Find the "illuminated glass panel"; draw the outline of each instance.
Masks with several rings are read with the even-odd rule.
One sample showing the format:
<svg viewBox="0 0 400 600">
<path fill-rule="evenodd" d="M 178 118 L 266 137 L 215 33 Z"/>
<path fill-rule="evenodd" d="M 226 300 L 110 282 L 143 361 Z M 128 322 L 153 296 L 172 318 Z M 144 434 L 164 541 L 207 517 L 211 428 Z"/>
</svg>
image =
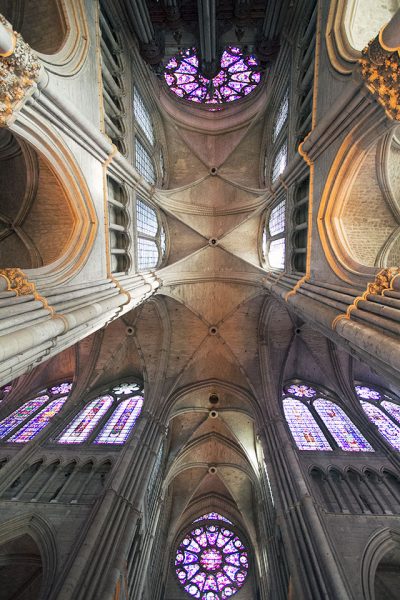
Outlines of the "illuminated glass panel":
<svg viewBox="0 0 400 600">
<path fill-rule="evenodd" d="M 145 135 L 150 144 L 154 146 L 154 135 L 152 122 L 148 111 L 143 101 L 141 96 L 136 88 L 134 88 L 134 112 L 135 118 Z"/>
<path fill-rule="evenodd" d="M 122 444 L 126 441 L 134 426 L 140 414 L 143 404 L 143 399 L 140 395 L 135 397 L 127 399 L 121 402 L 94 441 L 97 444 Z"/>
<path fill-rule="evenodd" d="M 400 450 L 400 428 L 392 422 L 388 416 L 377 406 L 365 401 L 361 400 L 361 404 L 365 412 L 372 423 L 376 425 L 380 433 L 396 450 Z"/>
<path fill-rule="evenodd" d="M 154 268 L 157 266 L 159 259 L 159 251 L 157 245 L 154 241 L 138 237 L 138 270 L 145 270 Z"/>
<path fill-rule="evenodd" d="M 272 209 L 269 219 L 268 223 L 269 233 L 271 237 L 283 232 L 285 228 L 285 201 L 281 201 L 277 206 Z"/>
<path fill-rule="evenodd" d="M 165 232 L 164 227 L 161 227 L 160 238 L 160 243 L 162 255 L 165 256 L 166 252 L 166 236 Z"/>
<path fill-rule="evenodd" d="M 43 428 L 47 426 L 50 421 L 61 409 L 68 397 L 61 397 L 51 402 L 17 432 L 7 440 L 8 442 L 23 443 L 27 442 L 33 439 Z"/>
<path fill-rule="evenodd" d="M 313 388 L 309 386 L 302 384 L 293 384 L 289 386 L 288 386 L 286 390 L 288 394 L 295 396 L 299 398 L 311 398 L 315 396 L 317 391 Z"/>
<path fill-rule="evenodd" d="M 62 394 L 68 394 L 71 390 L 73 384 L 70 382 L 64 382 L 56 386 L 52 387 L 48 390 L 51 394 L 55 395 Z"/>
<path fill-rule="evenodd" d="M 89 403 L 78 415 L 68 427 L 64 431 L 58 441 L 60 444 L 78 444 L 83 442 L 87 439 L 98 423 L 110 407 L 113 401 L 111 396 L 106 395 L 98 398 Z"/>
<path fill-rule="evenodd" d="M 136 209 L 137 227 L 138 231 L 147 235 L 155 237 L 157 233 L 158 229 L 158 221 L 156 211 L 150 207 L 150 206 L 139 199 L 137 199 Z"/>
<path fill-rule="evenodd" d="M 13 429 L 19 425 L 25 420 L 30 417 L 51 398 L 47 395 L 42 395 L 31 400 L 27 402 L 0 422 L 0 439 L 3 438 L 10 433 Z"/>
<path fill-rule="evenodd" d="M 12 386 L 10 385 L 5 385 L 0 388 L 0 404 L 1 404 L 3 400 L 4 400 L 11 390 Z"/>
<path fill-rule="evenodd" d="M 121 394 L 125 395 L 130 394 L 137 392 L 143 388 L 138 384 L 136 383 L 122 383 L 117 386 L 113 387 L 112 390 L 115 394 L 119 395 Z"/>
<path fill-rule="evenodd" d="M 164 70 L 165 80 L 170 90 L 179 97 L 194 102 L 215 105 L 234 101 L 244 97 L 253 91 L 261 80 L 260 66 L 254 55 L 245 56 L 238 47 L 227 47 L 224 51 L 221 58 L 221 70 L 212 80 L 205 78 L 200 72 L 196 48 L 185 49 L 169 61 Z"/>
<path fill-rule="evenodd" d="M 321 417 L 340 448 L 346 451 L 356 451 L 373 452 L 374 450 L 348 417 L 341 408 L 331 401 L 324 399 L 318 399 L 312 403 L 318 413 Z"/>
<path fill-rule="evenodd" d="M 298 448 L 302 450 L 326 450 L 330 452 L 331 448 L 325 437 L 309 410 L 302 402 L 293 398 L 285 398 L 283 402 L 285 417 Z"/>
<path fill-rule="evenodd" d="M 232 524 L 232 522 L 230 521 L 225 517 L 218 513 L 214 512 L 209 512 L 211 513 L 207 513 L 200 517 L 194 520 L 193 523 L 195 523 L 204 520 L 219 520 Z"/>
<path fill-rule="evenodd" d="M 381 395 L 379 391 L 371 388 L 367 386 L 360 385 L 356 385 L 355 388 L 357 395 L 361 398 L 365 400 L 370 400 L 379 401 L 381 397 Z"/>
<path fill-rule="evenodd" d="M 178 580 L 188 594 L 201 600 L 225 600 L 238 592 L 246 580 L 248 569 L 248 552 L 239 537 L 232 531 L 218 524 L 211 524 L 197 527 L 184 537 L 177 549 L 175 557 L 175 567 Z"/>
<path fill-rule="evenodd" d="M 283 173 L 287 165 L 288 151 L 287 142 L 285 142 L 280 148 L 277 153 L 274 160 L 272 172 L 272 183 L 275 183 L 280 175 Z"/>
<path fill-rule="evenodd" d="M 289 102 L 289 91 L 287 90 L 279 106 L 276 117 L 274 125 L 273 140 L 275 142 L 278 136 L 287 120 L 288 116 Z"/>
<path fill-rule="evenodd" d="M 149 183 L 154 184 L 156 179 L 154 166 L 152 160 L 150 156 L 144 147 L 137 138 L 135 141 L 135 165 L 137 170 L 145 179 Z"/>
<path fill-rule="evenodd" d="M 285 238 L 280 238 L 275 240 L 270 241 L 268 255 L 268 259 L 269 265 L 273 268 L 280 269 L 284 269 L 285 261 Z"/>
<path fill-rule="evenodd" d="M 400 423 L 400 406 L 392 402 L 386 401 L 386 400 L 381 402 L 381 406 L 399 423 Z"/>
</svg>

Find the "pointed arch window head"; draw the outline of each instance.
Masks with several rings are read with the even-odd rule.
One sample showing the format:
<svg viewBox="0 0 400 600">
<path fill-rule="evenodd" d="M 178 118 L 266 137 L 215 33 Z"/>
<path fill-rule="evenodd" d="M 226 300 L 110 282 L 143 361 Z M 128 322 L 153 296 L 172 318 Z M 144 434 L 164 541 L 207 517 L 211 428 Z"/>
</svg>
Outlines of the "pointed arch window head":
<svg viewBox="0 0 400 600">
<path fill-rule="evenodd" d="M 285 417 L 297 446 L 301 450 L 331 450 L 337 447 L 343 451 L 362 452 L 374 452 L 373 448 L 340 406 L 329 399 L 324 397 L 313 387 L 300 383 L 286 386 L 283 402 Z"/>
<path fill-rule="evenodd" d="M 8 442 L 23 443 L 31 440 L 48 425 L 51 420 L 61 409 L 64 405 L 72 388 L 72 382 L 63 382 L 58 385 L 42 390 L 39 394 L 25 403 L 0 422 L 0 439 Z"/>
<path fill-rule="evenodd" d="M 58 439 L 58 444 L 80 444 L 92 441 L 96 445 L 104 444 L 109 445 L 123 445 L 128 439 L 140 415 L 143 405 L 143 387 L 135 382 L 125 382 L 111 388 L 108 393 L 97 397 L 91 401 L 78 414 L 61 434 Z"/>
<path fill-rule="evenodd" d="M 400 451 L 400 401 L 387 392 L 370 386 L 360 384 L 355 386 L 356 393 L 360 400 L 361 406 L 371 422 L 377 427 L 380 434 L 395 450 Z"/>
<path fill-rule="evenodd" d="M 9 384 L 7 385 L 5 385 L 0 388 L 0 404 L 3 402 L 10 392 L 12 388 L 13 387 Z"/>
<path fill-rule="evenodd" d="M 179 582 L 189 596 L 201 600 L 223 600 L 236 594 L 246 581 L 249 565 L 248 552 L 242 541 L 231 529 L 226 527 L 221 523 L 216 522 L 197 526 L 184 536 L 176 551 L 175 558 L 175 571 Z"/>
<path fill-rule="evenodd" d="M 225 517 L 220 514 L 221 513 L 213 512 L 209 512 L 194 520 L 193 523 L 196 523 L 201 521 L 210 520 L 218 520 L 223 521 L 232 525 L 232 522 Z"/>
<path fill-rule="evenodd" d="M 208 79 L 201 74 L 199 67 L 199 61 L 196 48 L 187 48 L 169 60 L 164 70 L 164 78 L 171 92 L 180 98 L 199 104 L 214 105 L 229 103 L 245 97 L 253 91 L 261 81 L 261 72 L 259 63 L 254 55 L 245 55 L 239 47 L 227 46 L 222 54 L 220 64 L 221 68 L 218 74 L 212 79 Z"/>
</svg>

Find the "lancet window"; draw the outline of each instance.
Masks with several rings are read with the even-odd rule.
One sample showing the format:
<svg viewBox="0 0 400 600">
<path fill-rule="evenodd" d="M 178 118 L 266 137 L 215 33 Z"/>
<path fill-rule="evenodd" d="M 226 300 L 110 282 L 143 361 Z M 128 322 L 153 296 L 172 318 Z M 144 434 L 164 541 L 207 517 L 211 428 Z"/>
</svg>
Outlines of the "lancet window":
<svg viewBox="0 0 400 600">
<path fill-rule="evenodd" d="M 263 237 L 263 257 L 266 264 L 268 267 L 276 269 L 284 269 L 285 263 L 285 227 L 286 223 L 285 210 L 286 204 L 285 200 L 282 200 L 272 208 L 266 220 Z"/>
<path fill-rule="evenodd" d="M 355 386 L 355 390 L 360 401 L 362 407 L 371 422 L 377 427 L 379 432 L 382 436 L 395 450 L 400 451 L 400 401 L 391 394 L 381 389 L 364 384 L 359 384 Z"/>
<path fill-rule="evenodd" d="M 179 582 L 190 597 L 201 599 L 220 600 L 228 598 L 236 594 L 246 581 L 249 567 L 248 549 L 238 535 L 234 532 L 230 521 L 218 513 L 208 513 L 193 522 L 192 528 L 183 538 L 176 551 L 175 558 L 175 571 Z"/>
<path fill-rule="evenodd" d="M 272 183 L 275 183 L 286 168 L 288 159 L 288 147 L 286 139 L 278 150 L 275 156 L 272 169 L 272 174 L 271 179 Z"/>
<path fill-rule="evenodd" d="M 302 383 L 292 383 L 284 389 L 283 407 L 286 420 L 297 447 L 301 450 L 315 450 L 330 451 L 337 448 L 345 451 L 360 452 L 374 452 L 373 448 L 354 424 L 342 408 L 325 394 L 310 386 Z"/>
<path fill-rule="evenodd" d="M 9 443 L 24 443 L 30 441 L 44 429 L 49 424 L 51 420 L 62 408 L 66 402 L 70 393 L 73 384 L 69 382 L 63 382 L 57 385 L 43 389 L 0 422 L 0 440 Z"/>
<path fill-rule="evenodd" d="M 81 444 L 85 443 L 113 445 L 121 445 L 125 443 L 130 435 L 140 415 L 143 404 L 143 387 L 138 383 L 126 382 L 113 387 L 105 393 L 93 399 L 79 412 L 57 438 L 58 444 Z"/>
<path fill-rule="evenodd" d="M 143 99 L 135 85 L 133 92 L 133 106 L 135 121 L 135 166 L 137 170 L 144 178 L 148 183 L 155 184 L 157 177 L 156 171 L 153 159 L 155 140 L 153 124 L 150 114 Z"/>
<path fill-rule="evenodd" d="M 277 111 L 275 117 L 273 129 L 273 142 L 275 143 L 279 135 L 283 129 L 288 120 L 289 104 L 289 90 L 287 89 L 280 103 Z"/>
<path fill-rule="evenodd" d="M 158 212 L 146 202 L 140 198 L 137 198 L 136 207 L 137 241 L 137 265 L 139 271 L 145 271 L 158 267 L 166 250 L 166 240 L 165 231 Z"/>
</svg>

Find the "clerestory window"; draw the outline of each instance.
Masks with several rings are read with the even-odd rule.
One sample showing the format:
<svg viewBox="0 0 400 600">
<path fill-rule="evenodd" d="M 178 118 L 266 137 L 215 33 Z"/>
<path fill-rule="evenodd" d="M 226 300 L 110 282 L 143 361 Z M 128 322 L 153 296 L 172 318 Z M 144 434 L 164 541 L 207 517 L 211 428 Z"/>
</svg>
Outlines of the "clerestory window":
<svg viewBox="0 0 400 600">
<path fill-rule="evenodd" d="M 284 392 L 283 407 L 286 421 L 299 450 L 315 450 L 330 451 L 337 448 L 345 451 L 360 452 L 374 452 L 373 448 L 341 407 L 326 396 L 326 394 L 304 383 L 293 383 L 285 387 Z"/>
<path fill-rule="evenodd" d="M 159 266 L 166 250 L 166 237 L 164 228 L 161 219 L 155 209 L 146 202 L 140 198 L 137 198 L 136 207 L 137 243 L 137 266 L 139 271 L 144 271 L 154 269 Z"/>
<path fill-rule="evenodd" d="M 266 219 L 263 235 L 263 260 L 266 266 L 275 269 L 284 269 L 285 265 L 285 233 L 286 219 L 285 212 L 286 202 L 283 200 L 273 207 Z"/>
<path fill-rule="evenodd" d="M 400 401 L 391 394 L 384 390 L 361 383 L 355 386 L 355 390 L 360 402 L 361 406 L 371 422 L 376 426 L 380 434 L 395 450 L 400 451 Z"/>
</svg>

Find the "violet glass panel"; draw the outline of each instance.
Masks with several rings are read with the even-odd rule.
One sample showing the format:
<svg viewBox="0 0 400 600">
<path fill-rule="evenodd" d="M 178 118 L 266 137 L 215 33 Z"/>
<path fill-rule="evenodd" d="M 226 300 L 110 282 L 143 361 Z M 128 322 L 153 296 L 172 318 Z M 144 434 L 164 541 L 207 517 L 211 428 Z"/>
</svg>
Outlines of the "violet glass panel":
<svg viewBox="0 0 400 600">
<path fill-rule="evenodd" d="M 331 448 L 325 437 L 308 408 L 300 401 L 293 398 L 286 398 L 283 402 L 285 417 L 298 448 L 302 450 L 326 450 L 330 452 Z"/>
<path fill-rule="evenodd" d="M 245 56 L 238 47 L 227 47 L 224 51 L 221 58 L 221 70 L 212 80 L 205 78 L 200 72 L 196 49 L 190 48 L 183 51 L 171 59 L 167 64 L 164 70 L 165 80 L 170 90 L 179 97 L 197 103 L 212 104 L 220 104 L 234 101 L 243 98 L 253 91 L 261 80 L 260 68 L 257 60 L 253 55 Z"/>
<path fill-rule="evenodd" d="M 311 398 L 316 395 L 316 390 L 309 386 L 301 384 L 293 384 L 289 386 L 288 386 L 286 390 L 288 394 L 295 396 L 299 398 Z"/>
<path fill-rule="evenodd" d="M 63 394 L 68 394 L 71 390 L 73 384 L 70 382 L 64 382 L 60 384 L 49 389 L 49 392 L 54 395 Z"/>
<path fill-rule="evenodd" d="M 223 600 L 236 594 L 242 586 L 246 579 L 249 566 L 247 550 L 239 538 L 230 530 L 217 524 L 211 524 L 203 527 L 198 527 L 192 531 L 183 539 L 176 552 L 175 561 L 176 574 L 180 583 L 189 595 L 200 600 Z"/>
<path fill-rule="evenodd" d="M 113 398 L 111 396 L 105 395 L 94 400 L 85 407 L 64 431 L 58 441 L 58 443 L 65 444 L 78 444 L 84 442 L 89 436 L 100 420 L 105 414 L 113 402 Z"/>
<path fill-rule="evenodd" d="M 232 524 L 233 523 L 220 514 L 215 512 L 209 512 L 211 513 L 207 513 L 200 517 L 194 520 L 193 523 L 195 523 L 204 520 L 218 520 L 226 522 L 230 524 Z"/>
<path fill-rule="evenodd" d="M 355 451 L 374 452 L 373 448 L 362 435 L 342 409 L 334 403 L 325 399 L 318 399 L 312 404 L 321 417 L 340 448 L 346 451 Z"/>
<path fill-rule="evenodd" d="M 61 409 L 67 399 L 67 395 L 52 401 L 42 410 L 16 433 L 7 440 L 9 442 L 24 443 L 33 439 L 43 428 L 47 426 L 50 421 Z"/>
<path fill-rule="evenodd" d="M 381 402 L 381 406 L 399 423 L 400 423 L 400 406 L 392 402 L 386 400 Z"/>
<path fill-rule="evenodd" d="M 367 402 L 361 400 L 361 404 L 370 421 L 376 425 L 380 433 L 389 443 L 392 447 L 399 451 L 400 451 L 400 428 L 391 421 L 390 419 L 379 407 Z"/>
<path fill-rule="evenodd" d="M 122 444 L 126 441 L 134 426 L 140 414 L 143 404 L 143 397 L 137 396 L 133 398 L 129 398 L 121 402 L 94 441 L 95 444 Z"/>
<path fill-rule="evenodd" d="M 44 404 L 49 400 L 49 395 L 42 395 L 31 400 L 27 402 L 0 422 L 0 439 L 3 438 L 11 432 L 11 431 L 25 420 L 30 417 Z"/>
<path fill-rule="evenodd" d="M 367 386 L 360 385 L 356 385 L 355 388 L 357 395 L 361 398 L 365 400 L 372 400 L 379 401 L 381 397 L 381 395 L 379 391 L 374 389 Z"/>
</svg>

